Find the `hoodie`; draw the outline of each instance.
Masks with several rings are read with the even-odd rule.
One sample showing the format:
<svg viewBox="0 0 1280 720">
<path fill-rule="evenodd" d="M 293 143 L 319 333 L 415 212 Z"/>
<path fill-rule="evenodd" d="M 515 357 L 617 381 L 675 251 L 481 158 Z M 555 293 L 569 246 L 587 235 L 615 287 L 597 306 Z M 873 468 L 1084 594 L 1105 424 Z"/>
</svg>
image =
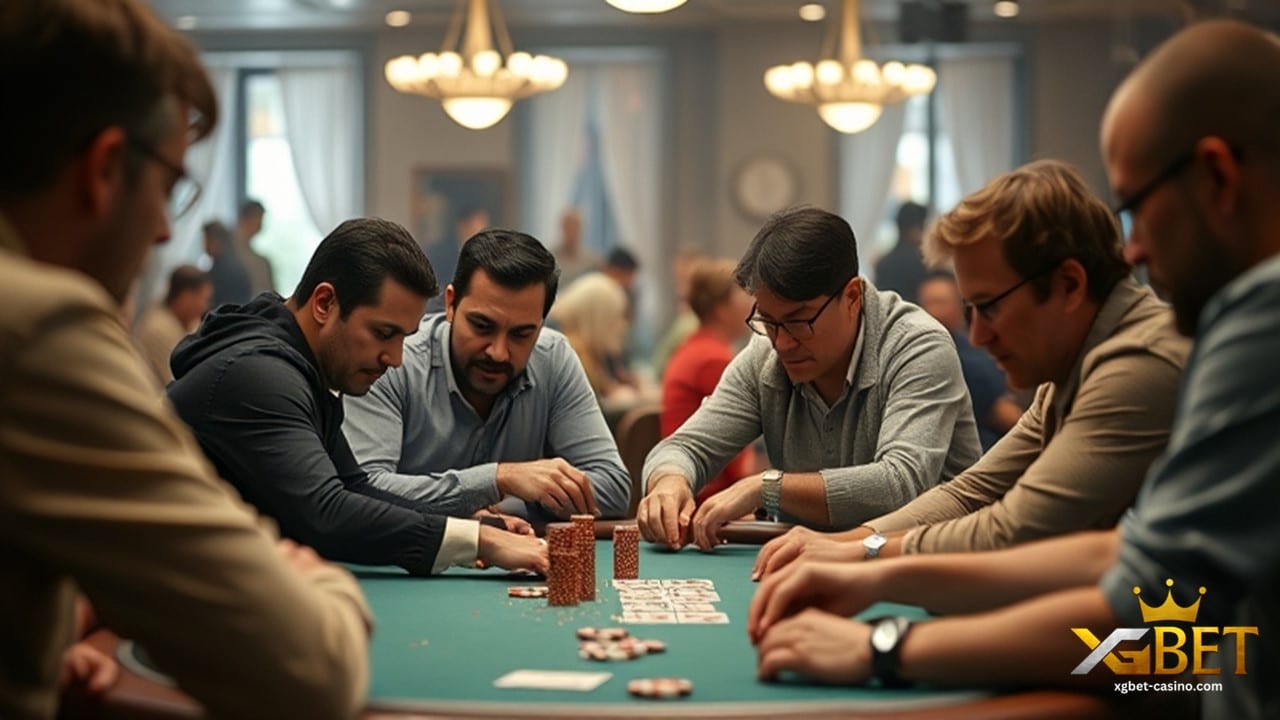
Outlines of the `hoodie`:
<svg viewBox="0 0 1280 720">
<path fill-rule="evenodd" d="M 446 518 L 417 510 L 412 502 L 373 487 L 356 461 L 342 432 L 343 408 L 341 396 L 328 388 L 321 375 L 315 357 L 293 315 L 279 296 L 266 292 L 244 306 L 224 305 L 209 313 L 196 332 L 182 341 L 170 357 L 175 380 L 166 389 L 171 401 L 221 475 L 238 489 L 244 499 L 278 522 L 283 535 L 310 546 L 331 560 L 376 565 L 396 564 L 419 576 L 432 573 L 444 535 Z"/>
</svg>

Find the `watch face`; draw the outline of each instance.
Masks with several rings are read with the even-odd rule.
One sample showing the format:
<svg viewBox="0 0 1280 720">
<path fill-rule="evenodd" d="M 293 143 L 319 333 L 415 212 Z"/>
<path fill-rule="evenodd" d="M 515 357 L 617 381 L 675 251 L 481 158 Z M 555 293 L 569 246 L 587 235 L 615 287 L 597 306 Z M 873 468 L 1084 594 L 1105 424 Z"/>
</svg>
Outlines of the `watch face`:
<svg viewBox="0 0 1280 720">
<path fill-rule="evenodd" d="M 864 548 L 873 550 L 877 550 L 884 546 L 887 542 L 887 538 L 879 533 L 876 533 L 865 538 L 863 541 Z"/>
<path fill-rule="evenodd" d="M 898 639 L 899 633 L 898 623 L 892 617 L 879 622 L 873 627 L 870 638 L 870 642 L 875 649 L 880 652 L 888 652 L 892 650 Z"/>
</svg>

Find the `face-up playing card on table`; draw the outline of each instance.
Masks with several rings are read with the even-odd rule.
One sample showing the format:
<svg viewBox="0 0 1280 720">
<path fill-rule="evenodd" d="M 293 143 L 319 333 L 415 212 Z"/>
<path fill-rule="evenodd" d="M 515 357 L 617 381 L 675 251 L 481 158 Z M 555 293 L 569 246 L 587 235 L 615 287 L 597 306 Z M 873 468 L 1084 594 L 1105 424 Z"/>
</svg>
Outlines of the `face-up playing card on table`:
<svg viewBox="0 0 1280 720">
<path fill-rule="evenodd" d="M 716 592 L 698 588 L 669 588 L 667 594 L 673 601 L 680 602 L 700 602 L 704 603 L 713 602 L 719 602 L 721 598 Z"/>
<path fill-rule="evenodd" d="M 611 678 L 612 673 L 602 672 L 559 671 L 523 669 L 513 671 L 495 680 L 494 686 L 500 688 L 516 688 L 587 692 L 594 690 Z"/>
<path fill-rule="evenodd" d="M 675 612 L 676 608 L 673 603 L 662 601 L 630 601 L 624 598 L 621 604 L 624 613 L 648 612 Z M 714 610 L 714 606 L 710 609 Z"/>
<path fill-rule="evenodd" d="M 677 624 L 679 621 L 676 613 L 670 611 L 648 612 L 624 612 L 621 617 L 621 622 L 625 624 Z"/>
<path fill-rule="evenodd" d="M 678 613 L 713 613 L 717 612 L 717 608 L 713 603 L 691 602 L 677 602 L 671 603 L 670 609 Z"/>
<path fill-rule="evenodd" d="M 680 624 L 728 624 L 729 620 L 727 614 L 722 612 L 684 612 L 676 614 Z"/>
</svg>

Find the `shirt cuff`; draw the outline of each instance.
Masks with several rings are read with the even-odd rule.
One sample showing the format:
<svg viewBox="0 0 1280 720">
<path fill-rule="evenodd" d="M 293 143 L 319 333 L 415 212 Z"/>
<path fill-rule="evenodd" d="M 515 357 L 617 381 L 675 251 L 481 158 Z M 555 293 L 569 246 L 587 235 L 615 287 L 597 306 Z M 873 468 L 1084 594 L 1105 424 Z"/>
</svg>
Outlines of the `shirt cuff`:
<svg viewBox="0 0 1280 720">
<path fill-rule="evenodd" d="M 480 523 L 475 520 L 450 517 L 446 521 L 444 535 L 432 569 L 432 574 L 438 574 L 451 567 L 472 566 L 478 554 Z"/>
</svg>

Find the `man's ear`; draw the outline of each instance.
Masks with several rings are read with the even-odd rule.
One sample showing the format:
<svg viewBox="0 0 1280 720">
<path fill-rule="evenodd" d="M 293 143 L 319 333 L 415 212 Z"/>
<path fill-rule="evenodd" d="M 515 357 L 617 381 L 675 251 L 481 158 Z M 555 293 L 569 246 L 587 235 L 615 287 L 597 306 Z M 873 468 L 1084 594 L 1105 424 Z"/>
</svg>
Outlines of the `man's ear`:
<svg viewBox="0 0 1280 720">
<path fill-rule="evenodd" d="M 1085 302 L 1089 296 L 1087 273 L 1082 264 L 1072 257 L 1062 262 L 1058 273 L 1064 286 L 1067 310 L 1073 311 Z"/>
<path fill-rule="evenodd" d="M 861 276 L 855 276 L 848 281 L 844 287 L 842 292 L 845 298 L 850 301 L 850 309 L 855 301 L 860 299 L 865 289 Z"/>
<path fill-rule="evenodd" d="M 454 300 L 456 293 L 455 288 L 451 282 L 445 287 L 444 298 L 446 313 L 446 320 L 451 323 L 454 321 Z"/>
<path fill-rule="evenodd" d="M 340 308 L 334 287 L 330 282 L 321 282 L 315 287 L 308 302 L 314 319 L 318 325 L 322 326 L 340 317 Z"/>
<path fill-rule="evenodd" d="M 112 126 L 102 130 L 91 140 L 87 149 L 82 156 L 78 168 L 78 178 L 90 215 L 99 216 L 107 214 L 125 188 L 125 169 L 127 149 L 127 137 L 123 129 L 117 126 Z"/>
</svg>

